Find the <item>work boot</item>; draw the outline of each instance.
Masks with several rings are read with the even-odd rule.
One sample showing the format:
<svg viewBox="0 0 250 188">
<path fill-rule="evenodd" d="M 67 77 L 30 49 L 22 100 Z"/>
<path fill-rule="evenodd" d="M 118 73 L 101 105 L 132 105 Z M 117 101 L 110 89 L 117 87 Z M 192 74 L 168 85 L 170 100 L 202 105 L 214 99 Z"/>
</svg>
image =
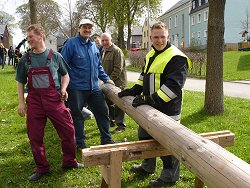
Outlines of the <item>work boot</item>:
<svg viewBox="0 0 250 188">
<path fill-rule="evenodd" d="M 150 184 L 151 188 L 162 187 L 167 187 L 172 186 L 176 184 L 176 182 L 166 182 L 162 180 L 159 178 L 156 180 L 152 180 Z"/>
<path fill-rule="evenodd" d="M 141 165 L 138 165 L 134 164 L 132 168 L 132 172 L 133 171 L 139 174 L 145 175 L 155 173 L 153 172 L 149 172 L 143 169 Z"/>
<path fill-rule="evenodd" d="M 125 131 L 125 127 L 120 126 L 119 125 L 116 129 L 111 132 L 112 134 L 120 132 Z"/>
<path fill-rule="evenodd" d="M 50 174 L 50 172 L 47 172 L 41 173 L 36 172 L 30 176 L 29 179 L 31 181 L 37 181 L 43 177 L 44 176 L 49 176 Z"/>
<path fill-rule="evenodd" d="M 75 164 L 77 165 L 71 166 L 62 166 L 63 169 L 68 170 L 75 168 L 82 169 L 80 168 L 84 168 L 84 164 L 80 163 Z"/>
</svg>

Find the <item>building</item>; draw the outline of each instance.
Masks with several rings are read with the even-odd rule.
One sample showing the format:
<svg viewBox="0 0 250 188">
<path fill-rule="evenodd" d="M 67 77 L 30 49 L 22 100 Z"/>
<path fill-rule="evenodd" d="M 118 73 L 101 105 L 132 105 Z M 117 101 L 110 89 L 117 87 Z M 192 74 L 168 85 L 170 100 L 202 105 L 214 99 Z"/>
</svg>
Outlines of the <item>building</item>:
<svg viewBox="0 0 250 188">
<path fill-rule="evenodd" d="M 47 48 L 49 48 L 53 50 L 53 51 L 57 51 L 58 50 L 57 45 L 57 37 L 53 35 L 50 35 L 46 36 L 45 44 Z"/>
<path fill-rule="evenodd" d="M 151 46 L 150 39 L 149 41 L 150 31 L 152 29 L 150 29 L 154 23 L 158 22 L 157 21 L 156 19 L 150 18 L 149 21 L 149 28 L 148 25 L 148 19 L 145 19 L 142 29 L 142 44 L 141 48 L 146 49 L 148 49 L 149 46 Z"/>
<path fill-rule="evenodd" d="M 189 47 L 193 45 L 197 45 L 203 48 L 206 48 L 207 42 L 207 30 L 209 11 L 209 0 L 181 0 L 178 2 L 166 12 L 158 19 L 162 21 L 168 26 L 169 30 L 170 41 L 176 46 L 181 48 L 185 48 Z M 241 20 L 247 19 L 246 12 L 247 10 L 250 11 L 250 0 L 231 0 L 226 2 L 225 9 L 225 30 L 224 37 L 225 45 L 230 45 L 235 44 L 236 46 L 238 42 L 242 40 L 242 37 L 239 33 L 243 30 Z"/>
<path fill-rule="evenodd" d="M 8 29 L 7 25 L 0 25 L 0 43 L 4 43 L 3 44 L 5 48 L 10 48 L 8 47 L 13 46 L 13 38 Z"/>
<path fill-rule="evenodd" d="M 142 28 L 138 26 L 134 27 L 133 28 L 131 34 L 131 38 L 130 42 L 131 46 L 130 45 L 130 50 L 135 51 L 139 50 L 140 48 L 141 50 L 142 42 Z"/>
<path fill-rule="evenodd" d="M 169 34 L 170 42 L 176 46 L 179 47 L 184 48 L 189 47 L 190 43 L 190 18 L 189 14 L 191 9 L 191 1 L 189 0 L 182 0 L 178 2 L 166 12 L 161 16 L 159 18 L 160 21 L 164 22 L 167 26 L 169 30 Z"/>
</svg>

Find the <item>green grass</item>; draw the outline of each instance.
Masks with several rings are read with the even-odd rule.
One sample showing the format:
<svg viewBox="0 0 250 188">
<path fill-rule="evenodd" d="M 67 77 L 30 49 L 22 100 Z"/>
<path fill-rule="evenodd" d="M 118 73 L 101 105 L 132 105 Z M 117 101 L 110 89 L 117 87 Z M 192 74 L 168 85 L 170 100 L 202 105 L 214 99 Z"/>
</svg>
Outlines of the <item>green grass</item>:
<svg viewBox="0 0 250 188">
<path fill-rule="evenodd" d="M 229 52 L 224 52 L 224 80 L 250 80 L 250 51 L 231 51 Z"/>
<path fill-rule="evenodd" d="M 250 80 L 250 51 L 227 51 L 229 52 L 224 52 L 224 57 L 223 74 L 223 78 L 225 81 L 240 80 Z M 138 68 L 130 65 L 130 66 L 127 67 L 128 70 L 137 72 L 141 72 L 141 68 Z"/>
<path fill-rule="evenodd" d="M 33 173 L 35 166 L 31 152 L 26 132 L 25 122 L 25 118 L 22 118 L 17 115 L 17 98 L 16 83 L 14 79 L 15 75 L 15 71 L 9 67 L 4 70 L 0 70 L 0 83 L 1 87 L 0 94 L 1 98 L 0 103 L 0 188 L 29 187 L 87 187 L 92 188 L 99 187 L 100 183 L 100 174 L 98 166 L 79 170 L 75 169 L 70 171 L 63 171 L 61 168 L 61 156 L 60 141 L 53 126 L 48 121 L 45 131 L 45 144 L 47 153 L 47 157 L 51 165 L 52 173 L 50 177 L 42 178 L 41 181 L 34 183 L 29 182 L 28 177 Z M 182 119 L 181 123 L 196 132 L 199 133 L 224 130 L 229 130 L 236 134 L 235 145 L 227 149 L 250 164 L 250 145 L 248 144 L 250 140 L 250 100 L 246 100 L 235 98 L 225 97 L 225 111 L 223 115 L 217 116 L 210 116 L 203 111 L 204 93 L 185 91 L 184 95 Z M 146 188 L 151 180 L 157 178 L 160 174 L 161 166 L 161 162 L 159 159 L 156 173 L 145 178 L 138 176 L 130 170 L 134 163 L 140 164 L 140 161 L 134 161 L 123 163 L 122 182 L 122 187 L 127 188 L 143 187 Z M 126 131 L 112 135 L 115 141 L 132 141 L 137 140 L 137 131 L 138 125 L 130 118 L 126 116 L 127 126 Z M 86 123 L 86 128 L 87 142 L 88 146 L 99 145 L 99 132 L 94 120 L 88 120 Z M 189 188 L 193 187 L 194 177 L 184 166 L 181 166 L 181 179 L 174 188 Z M 77 159 L 81 162 L 81 155 L 77 152 Z"/>
</svg>

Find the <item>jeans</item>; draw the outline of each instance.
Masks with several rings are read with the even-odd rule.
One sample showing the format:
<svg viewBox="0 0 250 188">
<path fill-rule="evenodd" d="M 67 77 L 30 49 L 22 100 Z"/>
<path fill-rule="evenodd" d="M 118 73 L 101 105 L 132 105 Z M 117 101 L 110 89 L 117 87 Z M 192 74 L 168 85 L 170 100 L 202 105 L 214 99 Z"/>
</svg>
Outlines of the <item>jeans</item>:
<svg viewBox="0 0 250 188">
<path fill-rule="evenodd" d="M 112 140 L 111 134 L 110 134 L 109 130 L 110 124 L 108 107 L 105 100 L 104 96 L 101 90 L 99 90 L 101 89 L 89 91 L 91 90 L 74 90 L 68 89 L 68 106 L 71 110 L 71 114 L 72 116 L 75 128 L 76 140 L 76 144 L 78 148 L 86 148 L 85 136 L 84 127 L 84 121 L 82 117 L 81 112 L 82 108 L 88 106 L 94 115 L 96 120 L 97 125 L 99 129 L 100 133 L 101 144 L 105 144 L 110 141 Z"/>
</svg>

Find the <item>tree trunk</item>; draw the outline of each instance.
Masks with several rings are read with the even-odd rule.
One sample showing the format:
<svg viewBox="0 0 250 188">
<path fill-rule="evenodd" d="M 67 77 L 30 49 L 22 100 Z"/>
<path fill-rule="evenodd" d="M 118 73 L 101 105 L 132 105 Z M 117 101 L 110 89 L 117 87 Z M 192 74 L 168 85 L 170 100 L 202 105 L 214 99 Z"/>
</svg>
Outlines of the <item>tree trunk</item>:
<svg viewBox="0 0 250 188">
<path fill-rule="evenodd" d="M 37 22 L 37 17 L 36 4 L 35 0 L 29 0 L 30 10 L 30 14 L 31 24 L 36 24 Z"/>
<path fill-rule="evenodd" d="M 224 37 L 224 13 L 226 0 L 209 0 L 209 10 L 208 29 L 207 52 L 207 59 L 206 78 L 205 101 L 204 109 L 210 114 L 215 115 L 220 114 L 224 112 L 223 89 L 223 59 Z"/>
<path fill-rule="evenodd" d="M 128 23 L 128 31 L 127 44 L 127 49 L 129 50 L 131 46 L 131 40 L 130 42 L 131 38 L 131 23 Z"/>
<path fill-rule="evenodd" d="M 122 49 L 124 50 L 125 49 L 124 34 L 124 26 L 120 26 L 118 29 L 118 46 Z"/>
</svg>

